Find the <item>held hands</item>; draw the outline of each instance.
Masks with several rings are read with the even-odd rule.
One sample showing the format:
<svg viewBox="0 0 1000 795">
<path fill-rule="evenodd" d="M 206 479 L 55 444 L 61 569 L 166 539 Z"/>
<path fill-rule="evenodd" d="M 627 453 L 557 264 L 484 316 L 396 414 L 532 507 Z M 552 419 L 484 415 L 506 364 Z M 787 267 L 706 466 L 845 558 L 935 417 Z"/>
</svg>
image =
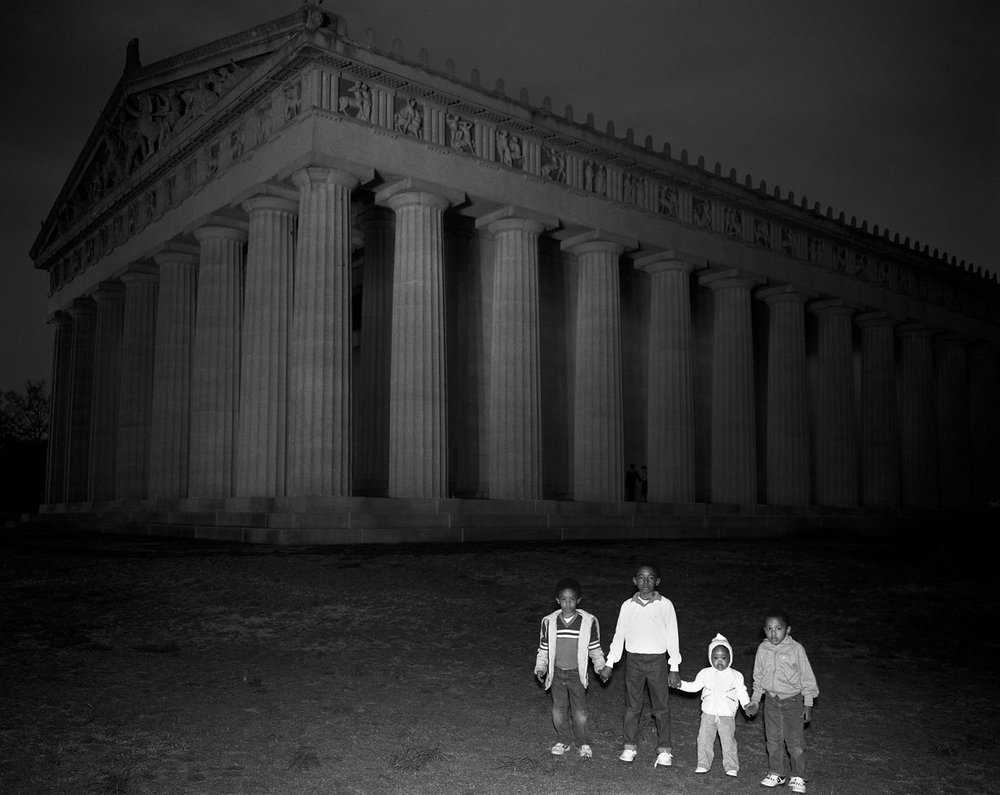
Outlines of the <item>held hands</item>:
<svg viewBox="0 0 1000 795">
<path fill-rule="evenodd" d="M 613 668 L 606 666 L 597 672 L 603 682 L 607 682 L 610 678 L 612 673 Z"/>
<path fill-rule="evenodd" d="M 759 710 L 759 703 L 749 703 L 744 709 L 745 713 L 749 718 L 753 718 L 758 714 Z"/>
<path fill-rule="evenodd" d="M 544 684 L 547 672 L 545 669 L 536 669 L 534 673 L 539 682 Z"/>
<path fill-rule="evenodd" d="M 670 671 L 668 674 L 668 686 L 674 688 L 679 688 L 681 684 L 681 677 L 678 671 Z"/>
</svg>

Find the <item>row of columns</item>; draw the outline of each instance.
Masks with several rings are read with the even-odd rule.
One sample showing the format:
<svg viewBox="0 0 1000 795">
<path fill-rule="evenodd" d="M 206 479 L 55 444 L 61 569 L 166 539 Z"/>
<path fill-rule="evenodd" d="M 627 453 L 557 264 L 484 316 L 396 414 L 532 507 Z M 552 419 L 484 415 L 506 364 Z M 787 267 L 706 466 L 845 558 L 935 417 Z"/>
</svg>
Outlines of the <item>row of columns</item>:
<svg viewBox="0 0 1000 795">
<path fill-rule="evenodd" d="M 297 191 L 270 188 L 242 203 L 249 222 L 211 221 L 194 231 L 197 247 L 175 246 L 70 307 L 57 321 L 48 501 L 241 496 L 349 496 L 356 472 L 362 488 L 396 497 L 447 497 L 448 453 L 443 215 L 455 197 L 408 180 L 379 192 L 375 207 L 359 219 L 366 252 L 361 358 L 357 367 L 364 404 L 352 429 L 350 197 L 358 176 L 326 167 L 306 167 L 292 176 Z M 936 507 L 938 492 L 946 505 L 969 504 L 970 397 L 966 343 L 954 334 L 937 338 L 937 360 L 930 330 L 829 300 L 792 286 L 764 286 L 752 275 L 733 270 L 702 274 L 698 282 L 713 293 L 711 384 L 710 501 L 747 504 L 758 502 L 752 302 L 755 296 L 769 306 L 765 455 L 768 504 Z M 491 499 L 541 499 L 542 436 L 538 243 L 555 220 L 506 207 L 477 221 L 493 237 L 488 474 Z M 619 259 L 634 242 L 592 231 L 561 243 L 577 262 L 573 368 L 572 489 L 576 500 L 615 502 L 623 499 L 623 413 Z M 639 257 L 634 264 L 651 278 L 646 453 L 657 462 L 649 477 L 650 502 L 693 502 L 696 498 L 690 275 L 707 263 L 667 252 Z M 817 319 L 815 420 L 810 423 L 806 365 L 806 307 Z M 861 330 L 860 415 L 855 417 L 854 324 Z M 995 358 L 976 384 L 987 393 L 996 383 Z M 897 405 L 895 342 L 898 333 L 901 359 Z M 352 446 L 352 430 L 366 442 Z"/>
</svg>

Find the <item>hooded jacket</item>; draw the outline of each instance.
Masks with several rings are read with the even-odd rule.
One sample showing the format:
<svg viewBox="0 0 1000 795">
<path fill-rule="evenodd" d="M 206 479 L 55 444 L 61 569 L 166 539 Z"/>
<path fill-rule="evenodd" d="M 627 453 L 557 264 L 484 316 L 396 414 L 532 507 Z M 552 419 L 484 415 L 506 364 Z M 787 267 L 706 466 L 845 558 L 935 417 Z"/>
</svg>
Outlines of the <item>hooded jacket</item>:
<svg viewBox="0 0 1000 795">
<path fill-rule="evenodd" d="M 729 666 L 720 671 L 711 665 L 711 656 L 714 648 L 721 645 L 728 650 L 731 662 L 733 658 L 732 649 L 727 639 L 718 633 L 708 646 L 709 667 L 700 670 L 693 682 L 681 682 L 680 688 L 687 692 L 702 692 L 702 711 L 707 714 L 722 716 L 735 716 L 738 706 L 746 707 L 750 701 L 743 675 Z"/>
<path fill-rule="evenodd" d="M 605 668 L 605 658 L 600 645 L 599 625 L 595 616 L 577 607 L 577 611 L 582 617 L 577 650 L 577 658 L 579 677 L 584 687 L 588 687 L 588 655 L 593 662 L 596 672 Z M 535 671 L 547 670 L 544 686 L 547 691 L 551 686 L 554 674 L 560 610 L 556 610 L 541 620 L 540 643 L 537 651 L 535 667 Z"/>
<path fill-rule="evenodd" d="M 788 634 L 777 646 L 766 639 L 760 643 L 756 654 L 753 677 L 753 703 L 759 703 L 765 692 L 780 698 L 786 698 L 802 693 L 805 706 L 811 706 L 819 693 L 817 682 L 804 648 Z"/>
</svg>

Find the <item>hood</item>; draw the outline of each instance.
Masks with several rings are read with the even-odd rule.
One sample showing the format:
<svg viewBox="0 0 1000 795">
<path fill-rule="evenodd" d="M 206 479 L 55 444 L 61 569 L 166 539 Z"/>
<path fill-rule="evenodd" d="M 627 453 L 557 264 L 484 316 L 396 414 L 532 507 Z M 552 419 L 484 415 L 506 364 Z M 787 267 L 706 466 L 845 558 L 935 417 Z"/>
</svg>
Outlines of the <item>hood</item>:
<svg viewBox="0 0 1000 795">
<path fill-rule="evenodd" d="M 708 647 L 709 666 L 715 668 L 712 664 L 711 655 L 713 649 L 720 645 L 724 646 L 729 652 L 730 662 L 728 668 L 732 666 L 733 656 L 733 651 L 731 646 L 726 637 L 719 632 L 711 641 Z"/>
</svg>

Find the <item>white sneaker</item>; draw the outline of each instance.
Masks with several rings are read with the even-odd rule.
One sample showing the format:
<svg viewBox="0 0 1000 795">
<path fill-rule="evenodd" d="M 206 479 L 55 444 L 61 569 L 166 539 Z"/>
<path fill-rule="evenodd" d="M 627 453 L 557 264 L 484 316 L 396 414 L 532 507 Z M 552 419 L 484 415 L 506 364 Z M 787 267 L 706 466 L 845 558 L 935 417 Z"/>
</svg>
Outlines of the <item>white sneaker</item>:
<svg viewBox="0 0 1000 795">
<path fill-rule="evenodd" d="M 579 749 L 579 757 L 589 759 L 593 757 L 593 753 L 590 745 L 586 744 L 582 744 Z"/>
<path fill-rule="evenodd" d="M 709 769 L 704 767 L 697 767 L 695 771 L 696 774 L 707 774 L 709 771 Z"/>
<path fill-rule="evenodd" d="M 623 762 L 632 763 L 636 757 L 637 753 L 636 749 L 628 748 L 624 748 L 619 757 L 619 760 Z"/>
<path fill-rule="evenodd" d="M 732 777 L 737 777 L 738 773 L 738 771 L 734 770 L 727 770 L 725 775 Z"/>
<path fill-rule="evenodd" d="M 789 787 L 792 792 L 799 793 L 806 793 L 806 788 L 805 781 L 800 777 L 793 776 L 789 780 Z"/>
<path fill-rule="evenodd" d="M 765 787 L 772 788 L 786 784 L 786 778 L 774 773 L 769 773 L 765 778 L 760 781 L 760 785 Z"/>
<path fill-rule="evenodd" d="M 654 768 L 660 766 L 672 766 L 672 754 L 668 751 L 660 751 L 654 763 Z"/>
<path fill-rule="evenodd" d="M 571 745 L 558 742 L 551 749 L 551 754 L 559 756 L 566 754 L 570 750 L 572 746 Z"/>
</svg>

